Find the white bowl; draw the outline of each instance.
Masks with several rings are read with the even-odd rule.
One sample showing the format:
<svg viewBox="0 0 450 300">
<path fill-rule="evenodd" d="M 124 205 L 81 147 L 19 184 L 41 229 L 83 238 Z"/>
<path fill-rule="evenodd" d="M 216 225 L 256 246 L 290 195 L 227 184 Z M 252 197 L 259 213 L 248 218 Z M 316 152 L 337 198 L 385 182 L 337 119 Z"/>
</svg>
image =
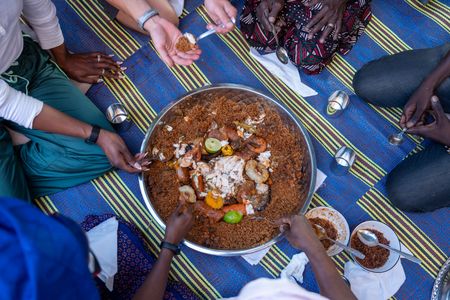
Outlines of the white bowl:
<svg viewBox="0 0 450 300">
<path fill-rule="evenodd" d="M 390 241 L 389 246 L 395 249 L 400 249 L 400 242 L 396 234 L 390 227 L 383 223 L 378 221 L 367 221 L 358 225 L 353 231 L 351 235 L 352 236 L 357 233 L 358 230 L 363 229 L 372 229 L 378 231 L 382 233 L 386 239 Z M 371 269 L 363 266 L 357 261 L 353 255 L 351 255 L 353 260 L 359 265 L 366 270 L 377 273 L 381 273 L 386 272 L 390 270 L 398 263 L 400 259 L 400 255 L 395 252 L 389 251 L 389 255 L 388 259 L 384 265 L 378 268 Z"/>
<path fill-rule="evenodd" d="M 350 231 L 349 226 L 346 220 L 341 213 L 336 210 L 332 208 L 323 206 L 319 206 L 308 211 L 304 216 L 309 219 L 312 218 L 320 218 L 325 219 L 329 221 L 333 224 L 337 231 L 337 238 L 336 240 L 346 245 L 348 244 L 350 235 Z M 333 244 L 327 251 L 328 256 L 333 256 L 339 254 L 343 249 Z"/>
</svg>

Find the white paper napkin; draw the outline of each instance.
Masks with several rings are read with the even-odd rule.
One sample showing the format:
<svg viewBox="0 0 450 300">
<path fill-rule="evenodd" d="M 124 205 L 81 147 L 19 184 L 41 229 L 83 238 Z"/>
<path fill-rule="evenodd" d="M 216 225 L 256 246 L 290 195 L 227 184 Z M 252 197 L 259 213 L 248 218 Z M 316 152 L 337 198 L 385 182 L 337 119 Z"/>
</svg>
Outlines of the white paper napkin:
<svg viewBox="0 0 450 300">
<path fill-rule="evenodd" d="M 272 247 L 268 247 L 264 249 L 250 254 L 240 256 L 250 264 L 253 265 L 257 265 L 267 253 L 270 249 Z"/>
<path fill-rule="evenodd" d="M 317 92 L 308 86 L 301 82 L 299 71 L 296 66 L 290 62 L 286 65 L 281 63 L 277 58 L 275 53 L 273 53 L 262 55 L 257 52 L 254 48 L 250 48 L 250 54 L 257 60 L 269 71 L 274 75 L 281 79 L 285 84 L 295 91 L 300 95 L 304 97 L 308 97 L 312 96 L 317 95 Z"/>
<path fill-rule="evenodd" d="M 270 249 L 270 247 L 260 250 L 260 251 L 245 255 L 240 256 L 250 264 L 253 265 L 257 265 L 260 261 L 267 253 Z M 316 182 L 314 191 L 316 192 L 321 186 L 327 177 L 327 175 L 321 171 L 322 170 L 317 169 Z"/>
<path fill-rule="evenodd" d="M 387 299 L 391 297 L 400 289 L 406 278 L 404 270 L 400 259 L 399 262 L 390 270 L 384 273 L 375 273 L 364 270 L 354 262 L 350 261 L 345 264 L 344 271 L 344 275 L 350 282 L 352 291 L 359 300 L 378 300 Z M 411 253 L 402 243 L 401 250 L 411 255 Z"/>
<path fill-rule="evenodd" d="M 117 272 L 118 269 L 117 264 L 117 237 L 118 223 L 117 218 L 113 217 L 96 226 L 89 231 L 87 233 L 90 249 L 92 250 L 96 257 L 100 266 L 101 270 L 100 274 L 98 276 L 105 284 L 107 288 L 111 291 L 113 290 L 114 276 Z"/>
<path fill-rule="evenodd" d="M 299 282 L 303 284 L 303 273 L 307 263 L 309 262 L 309 260 L 305 253 L 301 252 L 302 253 L 295 254 L 292 258 L 288 265 L 284 268 L 280 274 L 280 278 L 285 278 L 295 283 Z"/>
</svg>

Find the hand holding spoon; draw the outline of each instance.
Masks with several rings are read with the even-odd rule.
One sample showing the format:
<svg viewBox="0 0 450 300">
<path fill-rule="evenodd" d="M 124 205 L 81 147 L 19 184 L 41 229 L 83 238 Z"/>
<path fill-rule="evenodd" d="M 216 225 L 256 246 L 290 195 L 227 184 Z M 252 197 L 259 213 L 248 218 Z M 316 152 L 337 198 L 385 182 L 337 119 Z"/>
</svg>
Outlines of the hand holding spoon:
<svg viewBox="0 0 450 300">
<path fill-rule="evenodd" d="M 328 236 L 324 228 L 321 226 L 317 224 L 313 224 L 316 230 L 316 234 L 317 234 L 319 239 L 321 240 L 326 239 L 332 242 L 338 246 L 342 248 L 353 255 L 358 258 L 363 259 L 365 258 L 365 255 L 359 251 L 350 247 L 347 246 L 342 243 L 341 243 L 330 238 Z"/>
<path fill-rule="evenodd" d="M 277 46 L 276 51 L 276 55 L 279 61 L 284 64 L 288 64 L 289 60 L 289 58 L 287 50 L 283 47 L 280 46 L 277 34 L 275 29 L 275 25 L 273 23 L 269 22 L 271 26 L 271 29 L 272 33 L 274 36 Z M 266 10 L 264 13 L 266 18 L 268 19 L 268 15 Z"/>
<path fill-rule="evenodd" d="M 383 244 L 379 242 L 377 236 L 372 232 L 368 230 L 360 229 L 362 230 L 358 230 L 357 235 L 361 242 L 370 247 L 379 246 L 399 254 L 405 258 L 420 265 L 421 261 L 421 260 L 411 255 Z"/>
<path fill-rule="evenodd" d="M 391 145 L 395 145 L 396 146 L 401 145 L 404 141 L 404 134 L 407 130 L 408 128 L 404 127 L 401 132 L 392 134 L 389 136 L 388 140 Z"/>
<path fill-rule="evenodd" d="M 198 43 L 198 41 L 204 38 L 217 32 L 216 27 L 213 28 L 201 34 L 196 38 L 195 39 L 196 43 Z M 222 27 L 220 28 L 225 28 L 225 25 L 222 24 L 218 26 Z M 235 24 L 235 20 L 233 19 L 232 18 L 231 23 Z"/>
</svg>

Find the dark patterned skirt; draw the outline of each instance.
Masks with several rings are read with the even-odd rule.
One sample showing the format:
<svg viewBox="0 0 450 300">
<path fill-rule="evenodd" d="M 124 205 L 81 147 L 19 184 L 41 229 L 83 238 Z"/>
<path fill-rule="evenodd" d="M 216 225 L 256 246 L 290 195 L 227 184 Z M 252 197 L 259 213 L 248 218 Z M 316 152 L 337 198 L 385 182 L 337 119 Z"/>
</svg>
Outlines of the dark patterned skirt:
<svg viewBox="0 0 450 300">
<path fill-rule="evenodd" d="M 343 16 L 342 28 L 337 40 L 333 40 L 332 33 L 328 36 L 323 44 L 319 42 L 322 32 L 320 30 L 312 39 L 307 40 L 308 33 L 303 30 L 308 23 L 320 10 L 322 6 L 320 3 L 311 8 L 303 5 L 304 0 L 292 0 L 286 2 L 279 16 L 286 24 L 277 34 L 280 42 L 288 51 L 290 59 L 297 67 L 302 68 L 305 73 L 310 74 L 318 74 L 331 60 L 334 53 L 337 52 L 343 55 L 347 54 L 356 42 L 359 37 L 364 31 L 371 18 L 370 0 L 348 0 L 346 9 Z M 241 30 L 251 46 L 255 48 L 261 53 L 270 53 L 275 51 L 276 47 L 276 42 L 272 33 L 264 30 L 258 21 L 256 14 L 256 9 L 261 0 L 246 0 L 240 20 L 241 24 Z"/>
<path fill-rule="evenodd" d="M 114 278 L 114 287 L 113 292 L 109 292 L 101 281 L 97 280 L 98 285 L 102 299 L 132 299 L 135 293 L 144 282 L 156 260 L 147 247 L 141 234 L 137 227 L 116 216 L 119 222 L 118 231 L 118 250 L 117 248 L 118 271 Z M 164 299 L 171 300 L 183 299 L 188 300 L 196 300 L 197 298 L 189 288 L 184 284 L 180 282 L 176 282 L 169 279 L 164 297 Z M 110 214 L 106 214 L 98 216 L 90 215 L 86 217 L 81 226 L 84 231 L 88 231 L 99 224 L 115 215 Z"/>
</svg>

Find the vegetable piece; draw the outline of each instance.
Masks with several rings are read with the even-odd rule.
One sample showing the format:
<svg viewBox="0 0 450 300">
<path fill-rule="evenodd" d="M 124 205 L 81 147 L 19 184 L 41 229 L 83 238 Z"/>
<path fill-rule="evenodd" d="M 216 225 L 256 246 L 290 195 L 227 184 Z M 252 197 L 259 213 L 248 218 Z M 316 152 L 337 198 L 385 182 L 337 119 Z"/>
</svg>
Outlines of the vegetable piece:
<svg viewBox="0 0 450 300">
<path fill-rule="evenodd" d="M 224 216 L 223 219 L 226 223 L 232 224 L 236 224 L 242 221 L 243 216 L 240 212 L 232 210 L 232 211 L 227 212 Z"/>
<path fill-rule="evenodd" d="M 203 176 L 199 174 L 195 173 L 194 172 L 191 176 L 191 180 L 192 186 L 194 189 L 196 193 L 198 198 L 202 198 L 201 195 L 201 193 L 205 192 L 205 188 L 203 178 Z"/>
<path fill-rule="evenodd" d="M 210 207 L 202 201 L 197 201 L 194 205 L 194 210 L 200 214 L 215 222 L 219 222 L 223 217 L 225 213 L 221 210 L 217 210 Z"/>
<path fill-rule="evenodd" d="M 188 168 L 182 167 L 177 163 L 175 164 L 175 168 L 177 176 L 177 177 L 180 183 L 184 184 L 188 184 L 189 182 L 189 173 Z"/>
<path fill-rule="evenodd" d="M 230 145 L 227 145 L 223 146 L 221 150 L 223 155 L 225 156 L 229 156 L 233 155 L 234 151 L 232 147 Z"/>
<path fill-rule="evenodd" d="M 226 213 L 228 213 L 230 211 L 237 211 L 243 215 L 246 215 L 247 213 L 245 204 L 232 204 L 234 205 L 230 205 L 224 206 L 222 210 Z"/>
<path fill-rule="evenodd" d="M 191 186 L 187 185 L 186 185 L 179 187 L 180 196 L 179 198 L 180 202 L 196 203 L 196 195 L 194 190 Z"/>
<path fill-rule="evenodd" d="M 221 143 L 218 139 L 214 138 L 207 138 L 205 142 L 205 148 L 208 153 L 212 154 L 216 153 L 222 148 L 222 144 Z"/>
<path fill-rule="evenodd" d="M 215 209 L 219 209 L 223 207 L 224 203 L 223 198 L 219 196 L 215 197 L 213 193 L 212 192 L 208 192 L 207 196 L 205 198 L 205 203 L 211 207 Z"/>
</svg>

